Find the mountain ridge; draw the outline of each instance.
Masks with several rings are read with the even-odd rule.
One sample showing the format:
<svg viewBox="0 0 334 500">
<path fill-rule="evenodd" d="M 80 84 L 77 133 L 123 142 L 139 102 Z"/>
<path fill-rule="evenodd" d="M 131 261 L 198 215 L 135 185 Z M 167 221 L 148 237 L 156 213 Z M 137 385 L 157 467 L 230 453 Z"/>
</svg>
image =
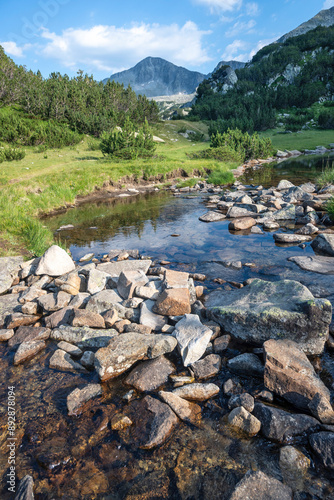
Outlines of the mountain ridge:
<svg viewBox="0 0 334 500">
<path fill-rule="evenodd" d="M 289 38 L 297 36 L 304 34 L 313 29 L 319 26 L 329 27 L 334 24 L 334 6 L 330 8 L 322 10 L 315 15 L 314 17 L 303 23 L 293 30 L 292 30 L 281 37 L 276 41 L 279 43 L 283 43 Z"/>
</svg>

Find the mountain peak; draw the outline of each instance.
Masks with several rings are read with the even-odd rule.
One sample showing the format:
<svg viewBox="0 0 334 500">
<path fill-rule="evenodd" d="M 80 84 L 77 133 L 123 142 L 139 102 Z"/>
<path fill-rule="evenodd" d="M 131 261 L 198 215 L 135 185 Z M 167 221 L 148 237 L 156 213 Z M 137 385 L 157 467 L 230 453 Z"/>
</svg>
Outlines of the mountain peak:
<svg viewBox="0 0 334 500">
<path fill-rule="evenodd" d="M 312 18 L 306 22 L 303 23 L 295 29 L 284 35 L 279 39 L 278 38 L 277 42 L 282 43 L 289 38 L 301 35 L 319 26 L 328 27 L 334 25 L 334 6 L 329 9 L 322 10 Z"/>
</svg>

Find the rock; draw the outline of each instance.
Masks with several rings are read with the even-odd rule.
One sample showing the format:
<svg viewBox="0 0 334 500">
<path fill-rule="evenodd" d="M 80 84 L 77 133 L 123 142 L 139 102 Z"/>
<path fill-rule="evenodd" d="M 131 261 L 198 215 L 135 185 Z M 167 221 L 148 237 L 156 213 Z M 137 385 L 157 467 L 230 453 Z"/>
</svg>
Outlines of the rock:
<svg viewBox="0 0 334 500">
<path fill-rule="evenodd" d="M 235 219 L 234 221 L 230 222 L 228 228 L 231 230 L 237 231 L 242 230 L 246 230 L 251 228 L 257 224 L 256 220 L 254 218 L 250 217 L 244 217 L 240 219 Z"/>
<path fill-rule="evenodd" d="M 270 340 L 264 343 L 265 359 L 265 364 L 264 381 L 266 388 L 276 393 L 298 408 L 303 409 L 308 409 L 308 405 L 318 392 L 325 400 L 330 401 L 330 392 L 321 380 L 316 374 L 312 365 L 308 359 L 295 342 L 288 340 Z"/>
<path fill-rule="evenodd" d="M 82 373 L 88 373 L 86 369 L 80 364 L 74 361 L 69 354 L 62 350 L 58 348 L 54 353 L 50 359 L 50 365 L 49 363 L 50 368 L 62 371 L 67 371 L 77 373 L 77 372 Z"/>
<path fill-rule="evenodd" d="M 140 305 L 140 321 L 139 319 L 140 324 L 150 327 L 153 331 L 159 331 L 167 323 L 167 319 L 164 316 L 153 313 L 153 309 L 155 302 L 151 300 L 147 300 Z"/>
<path fill-rule="evenodd" d="M 134 309 L 138 308 L 143 301 L 144 299 L 136 297 L 132 297 L 134 298 L 124 300 L 122 303 L 122 305 L 126 308 L 130 308 Z"/>
<path fill-rule="evenodd" d="M 245 353 L 229 360 L 228 363 L 228 368 L 233 372 L 245 377 L 258 377 L 262 378 L 264 371 L 264 367 L 257 355 L 250 353 Z"/>
<path fill-rule="evenodd" d="M 46 251 L 40 260 L 35 273 L 37 275 L 61 276 L 62 275 L 70 272 L 75 269 L 75 265 L 73 261 L 69 255 L 63 249 L 56 245 L 53 245 Z"/>
<path fill-rule="evenodd" d="M 329 400 L 325 398 L 320 394 L 316 393 L 312 399 L 308 406 L 313 416 L 320 420 L 324 424 L 334 425 L 334 412 Z"/>
<path fill-rule="evenodd" d="M 172 270 L 167 270 L 167 268 L 164 272 L 163 288 L 166 289 L 177 289 L 182 288 L 180 289 L 188 288 L 189 282 L 189 273 L 176 271 Z"/>
<path fill-rule="evenodd" d="M 0 328 L 4 328 L 5 324 L 7 321 L 7 317 L 11 314 L 22 311 L 22 307 L 18 299 L 19 299 L 18 295 L 14 294 L 10 294 L 6 295 L 0 296 Z"/>
<path fill-rule="evenodd" d="M 143 325 L 141 325 L 136 323 L 132 323 L 124 326 L 124 332 L 137 332 L 145 335 L 149 335 L 152 333 L 152 329 L 150 327 Z M 169 333 L 171 332 L 165 331 L 164 326 L 161 331 L 163 332 L 161 333 Z"/>
<path fill-rule="evenodd" d="M 218 374 L 221 368 L 221 357 L 216 354 L 210 354 L 203 359 L 195 362 L 190 366 L 197 380 L 205 380 L 209 378 L 213 377 Z"/>
<path fill-rule="evenodd" d="M 230 342 L 231 340 L 231 336 L 229 335 L 222 335 L 214 340 L 213 349 L 214 347 L 214 352 L 217 354 L 219 354 L 227 350 Z"/>
<path fill-rule="evenodd" d="M 33 341 L 22 342 L 19 346 L 15 354 L 14 359 L 14 365 L 18 365 L 23 363 L 28 360 L 34 357 L 42 350 L 46 348 L 46 343 L 42 340 L 37 340 Z"/>
<path fill-rule="evenodd" d="M 103 317 L 105 324 L 106 328 L 112 328 L 112 327 L 118 320 L 118 313 L 116 309 L 110 309 L 105 313 Z"/>
<path fill-rule="evenodd" d="M 153 417 L 150 426 L 149 438 L 147 442 L 140 447 L 143 449 L 151 449 L 163 444 L 169 436 L 178 422 L 178 418 L 168 405 L 157 400 L 147 395 L 142 402 L 146 405 L 148 411 L 152 413 Z"/>
<path fill-rule="evenodd" d="M 46 313 L 54 312 L 67 307 L 71 299 L 71 295 L 62 291 L 57 292 L 59 293 L 48 294 L 38 298 L 38 304 L 43 310 Z"/>
<path fill-rule="evenodd" d="M 86 254 L 78 260 L 81 262 L 86 262 L 90 260 L 94 257 L 94 253 L 90 253 Z"/>
<path fill-rule="evenodd" d="M 99 314 L 92 311 L 88 311 L 83 309 L 75 309 L 73 312 L 72 326 L 77 327 L 84 327 L 84 326 L 92 328 L 100 328 L 105 329 L 105 322 L 103 317 Z"/>
<path fill-rule="evenodd" d="M 114 325 L 114 328 L 120 333 L 124 333 L 126 327 L 129 327 L 133 324 L 128 320 L 119 320 L 121 321 L 117 321 Z M 130 330 L 131 331 L 132 331 L 131 327 Z"/>
<path fill-rule="evenodd" d="M 160 293 L 153 308 L 153 311 L 158 314 L 166 316 L 179 316 L 191 313 L 190 294 L 188 288 L 176 288 L 174 289 L 167 289 Z"/>
<path fill-rule="evenodd" d="M 190 314 L 186 314 L 183 319 L 176 324 L 173 334 L 177 341 L 179 350 L 183 361 L 184 366 L 188 366 L 201 358 L 203 354 L 204 354 L 212 336 L 212 330 L 203 325 L 197 315 Z"/>
<path fill-rule="evenodd" d="M 224 382 L 223 386 L 224 394 L 231 396 L 232 395 L 242 393 L 241 385 L 231 378 Z"/>
<path fill-rule="evenodd" d="M 69 305 L 72 308 L 78 309 L 85 308 L 86 305 L 91 296 L 89 293 L 85 292 L 79 292 L 77 295 L 72 297 L 70 302 Z"/>
<path fill-rule="evenodd" d="M 289 258 L 288 257 L 288 261 L 294 262 L 296 264 L 302 269 L 308 271 L 315 272 L 321 274 L 334 274 L 334 261 L 331 257 L 319 256 L 294 256 Z"/>
<path fill-rule="evenodd" d="M 292 500 L 293 496 L 291 488 L 272 477 L 270 477 L 260 471 L 254 472 L 249 470 L 244 477 L 237 485 L 229 500 Z"/>
<path fill-rule="evenodd" d="M 13 348 L 17 347 L 24 342 L 40 341 L 48 339 L 50 336 L 50 329 L 42 327 L 20 326 L 17 330 L 13 336 L 12 336 L 8 342 L 8 347 Z"/>
<path fill-rule="evenodd" d="M 199 217 L 199 220 L 205 222 L 212 222 L 224 220 L 226 217 L 225 215 L 220 212 L 210 211 L 205 214 Z"/>
<path fill-rule="evenodd" d="M 69 274 L 55 279 L 55 285 L 59 287 L 61 291 L 68 293 L 73 296 L 77 295 L 80 291 L 81 285 L 81 279 L 78 273 L 71 273 Z"/>
<path fill-rule="evenodd" d="M 87 303 L 86 310 L 102 314 L 114 308 L 116 304 L 120 304 L 123 300 L 121 296 L 114 290 L 106 289 L 92 296 Z"/>
<path fill-rule="evenodd" d="M 148 280 L 147 276 L 141 271 L 135 271 L 124 271 L 120 273 L 119 279 L 117 283 L 117 289 L 119 293 L 124 299 L 128 299 L 133 297 L 134 292 L 137 286 L 139 287 L 147 284 Z"/>
<path fill-rule="evenodd" d="M 201 410 L 200 406 L 194 403 L 189 402 L 182 398 L 171 392 L 160 391 L 159 394 L 160 398 L 167 404 L 168 404 L 177 416 L 182 420 L 193 425 L 198 425 L 201 418 Z"/>
<path fill-rule="evenodd" d="M 280 467 L 283 477 L 284 481 L 288 483 L 293 487 L 296 483 L 300 483 L 301 476 L 305 475 L 311 464 L 310 460 L 306 456 L 293 446 L 285 446 L 280 449 L 280 454 L 279 463 Z M 302 489 L 302 483 L 299 488 L 297 489 Z"/>
<path fill-rule="evenodd" d="M 105 288 L 109 275 L 106 273 L 97 269 L 91 269 L 89 272 L 87 284 L 87 292 L 92 295 L 94 295 L 100 292 Z"/>
<path fill-rule="evenodd" d="M 176 341 L 172 336 L 166 335 L 144 335 L 136 333 L 126 333 L 116 338 L 111 339 L 107 347 L 99 349 L 95 355 L 95 367 L 102 381 L 115 377 L 129 369 L 134 363 L 147 357 L 153 359 L 168 352 L 172 352 L 176 346 Z"/>
<path fill-rule="evenodd" d="M 294 220 L 296 215 L 296 206 L 291 204 L 279 210 L 274 212 L 270 212 L 270 219 L 279 220 Z M 261 222 L 261 219 L 258 221 Z"/>
<path fill-rule="evenodd" d="M 257 418 L 252 415 L 243 407 L 238 407 L 233 409 L 228 416 L 228 421 L 231 426 L 249 435 L 249 436 L 253 436 L 257 434 L 260 430 L 261 426 L 261 422 Z"/>
<path fill-rule="evenodd" d="M 298 234 L 274 233 L 273 236 L 276 243 L 289 244 L 298 244 L 303 242 L 307 242 L 312 240 L 312 238 L 313 237 L 304 235 Z"/>
<path fill-rule="evenodd" d="M 136 296 L 145 300 L 147 299 L 152 300 L 156 300 L 159 295 L 159 291 L 153 288 L 146 286 L 137 286 L 135 290 L 135 294 Z"/>
<path fill-rule="evenodd" d="M 6 341 L 10 339 L 14 336 L 14 330 L 12 329 L 0 329 L 0 342 L 2 342 Z"/>
<path fill-rule="evenodd" d="M 47 291 L 35 286 L 30 286 L 26 291 L 22 292 L 18 301 L 22 304 L 33 301 L 34 300 L 38 298 L 47 294 Z"/>
<path fill-rule="evenodd" d="M 28 302 L 22 305 L 22 312 L 23 314 L 32 315 L 37 315 L 38 307 L 37 303 L 35 302 Z"/>
<path fill-rule="evenodd" d="M 301 229 L 297 230 L 295 234 L 306 235 L 311 235 L 315 234 L 319 232 L 319 229 L 311 223 L 309 223 L 302 227 Z"/>
<path fill-rule="evenodd" d="M 20 480 L 16 494 L 14 500 L 34 500 L 34 495 L 33 491 L 34 485 L 33 477 L 29 475 L 26 475 Z"/>
<path fill-rule="evenodd" d="M 90 351 L 85 351 L 83 355 L 80 360 L 80 362 L 83 366 L 89 370 L 93 370 L 94 368 L 94 364 L 95 356 L 94 352 Z"/>
<path fill-rule="evenodd" d="M 298 282 L 290 280 L 283 280 L 275 282 L 271 282 L 255 279 L 252 283 L 242 289 L 220 294 L 214 292 L 208 296 L 206 303 L 208 316 L 221 325 L 225 332 L 229 333 L 237 340 L 247 344 L 260 344 L 269 339 L 281 339 L 287 338 L 296 341 L 304 351 L 310 354 L 318 354 L 322 352 L 328 333 L 328 328 L 331 321 L 331 305 L 329 301 L 324 299 L 315 299 L 309 290 Z"/>
<path fill-rule="evenodd" d="M 315 252 L 319 254 L 333 257 L 334 255 L 334 235 L 330 234 L 320 234 L 315 238 L 311 244 L 312 247 Z"/>
<path fill-rule="evenodd" d="M 111 423 L 111 429 L 115 431 L 118 431 L 123 430 L 132 425 L 133 425 L 133 423 L 129 417 L 122 415 L 116 415 L 112 418 Z"/>
<path fill-rule="evenodd" d="M 328 432 L 320 432 L 311 435 L 309 439 L 310 444 L 313 450 L 317 455 L 320 459 L 324 467 L 330 470 L 334 470 L 334 433 Z"/>
<path fill-rule="evenodd" d="M 263 223 L 263 229 L 269 231 L 279 229 L 280 225 L 277 222 L 273 221 L 268 221 Z"/>
<path fill-rule="evenodd" d="M 294 184 L 287 180 L 281 180 L 278 185 L 276 189 L 277 189 L 277 191 L 287 190 L 291 188 L 295 187 Z"/>
<path fill-rule="evenodd" d="M 40 319 L 41 315 L 30 315 L 18 313 L 14 313 L 9 315 L 6 319 L 5 326 L 8 329 L 14 329 L 18 327 L 34 325 Z"/>
<path fill-rule="evenodd" d="M 226 215 L 226 217 L 231 218 L 241 218 L 245 217 L 249 218 L 253 217 L 256 212 L 254 211 L 256 210 L 252 210 L 245 208 L 239 207 L 235 205 L 230 208 L 229 209 Z"/>
<path fill-rule="evenodd" d="M 308 415 L 302 414 L 295 414 L 284 411 L 284 410 L 265 405 L 261 403 L 256 403 L 254 409 L 253 413 L 262 424 L 261 431 L 265 437 L 271 440 L 281 442 L 288 442 L 297 436 L 300 436 L 306 433 L 314 432 L 319 426 L 319 422 L 314 418 Z"/>
<path fill-rule="evenodd" d="M 180 397 L 188 400 L 201 401 L 205 401 L 213 397 L 219 393 L 219 387 L 212 383 L 207 384 L 197 383 L 189 384 L 177 388 L 173 390 L 173 394 L 175 394 Z"/>
<path fill-rule="evenodd" d="M 96 397 L 102 395 L 102 386 L 99 384 L 89 384 L 81 389 L 77 388 L 73 391 L 67 396 L 67 409 L 69 415 L 78 415 L 80 407 L 85 403 L 91 399 Z"/>
<path fill-rule="evenodd" d="M 126 260 L 118 262 L 109 262 L 97 265 L 97 270 L 102 271 L 108 274 L 112 277 L 116 277 L 120 276 L 121 272 L 128 271 L 143 271 L 146 275 L 148 270 L 152 263 L 152 260 Z"/>
<path fill-rule="evenodd" d="M 263 234 L 263 231 L 257 226 L 253 226 L 251 229 L 251 233 L 254 234 Z"/>
<path fill-rule="evenodd" d="M 251 395 L 247 393 L 243 393 L 243 394 L 232 395 L 228 403 L 228 407 L 231 411 L 232 410 L 239 407 L 243 407 L 244 408 L 251 414 L 254 409 L 254 399 Z"/>
<path fill-rule="evenodd" d="M 45 318 L 45 323 L 48 329 L 49 328 L 54 329 L 54 328 L 58 328 L 63 325 L 69 325 L 72 323 L 72 319 L 74 314 L 74 311 L 72 307 L 66 307 L 64 308 L 59 310 L 53 313 Z"/>
<path fill-rule="evenodd" d="M 57 345 L 58 348 L 70 354 L 71 356 L 76 357 L 80 357 L 83 353 L 81 349 L 76 346 L 65 341 L 60 341 Z"/>
<path fill-rule="evenodd" d="M 176 370 L 174 365 L 163 356 L 142 363 L 132 370 L 125 380 L 125 384 L 132 386 L 137 390 L 142 392 L 149 391 L 153 391 L 157 389 L 162 385 L 168 382 L 168 377 Z"/>
<path fill-rule="evenodd" d="M 88 327 L 78 327 L 64 326 L 58 329 L 54 329 L 51 333 L 50 338 L 59 341 L 63 340 L 70 343 L 77 345 L 80 349 L 87 348 L 99 348 L 107 346 L 111 339 L 119 334 L 113 329 L 109 330 L 92 329 Z"/>
<path fill-rule="evenodd" d="M 23 256 L 17 257 L 4 257 L 0 258 L 0 294 L 7 292 L 12 285 L 14 278 L 18 275 L 20 268 L 23 263 Z"/>
</svg>

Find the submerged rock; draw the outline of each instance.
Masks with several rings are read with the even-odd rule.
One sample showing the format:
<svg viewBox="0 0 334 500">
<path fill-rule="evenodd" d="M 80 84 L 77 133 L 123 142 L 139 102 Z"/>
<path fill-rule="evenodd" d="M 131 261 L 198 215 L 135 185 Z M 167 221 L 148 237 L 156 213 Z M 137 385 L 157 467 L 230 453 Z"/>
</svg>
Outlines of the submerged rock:
<svg viewBox="0 0 334 500">
<path fill-rule="evenodd" d="M 261 426 L 261 422 L 257 418 L 252 415 L 242 406 L 236 408 L 231 411 L 228 417 L 228 421 L 230 425 L 238 430 L 243 432 L 249 435 L 249 436 L 253 436 L 257 434 L 260 430 Z"/>
<path fill-rule="evenodd" d="M 165 403 L 167 403 L 179 418 L 184 421 L 191 424 L 196 425 L 198 424 L 201 418 L 201 410 L 200 406 L 194 403 L 189 402 L 175 394 L 171 392 L 160 391 L 159 395 Z"/>
<path fill-rule="evenodd" d="M 33 491 L 34 485 L 33 477 L 29 475 L 26 475 L 20 480 L 17 491 L 15 496 L 15 500 L 34 500 L 34 495 Z"/>
<path fill-rule="evenodd" d="M 239 341 L 249 344 L 256 344 L 260 345 L 268 339 L 280 339 L 285 338 L 293 340 L 306 352 L 312 354 L 320 354 L 323 350 L 331 320 L 332 308 L 330 302 L 324 299 L 315 299 L 310 291 L 298 281 L 286 280 L 271 282 L 256 279 L 240 290 L 232 291 L 228 294 L 224 293 L 220 295 L 215 292 L 210 295 L 206 303 L 208 313 L 211 318 L 221 325 L 224 330 Z"/>
<path fill-rule="evenodd" d="M 73 391 L 67 396 L 67 407 L 69 415 L 77 415 L 81 406 L 88 401 L 93 398 L 102 395 L 102 388 L 100 384 L 89 384 L 81 389 L 77 388 Z"/>
<path fill-rule="evenodd" d="M 287 259 L 292 262 L 298 265 L 301 269 L 321 274 L 334 274 L 334 260 L 332 257 L 320 256 L 294 256 Z"/>
<path fill-rule="evenodd" d="M 21 343 L 14 357 L 14 365 L 21 364 L 30 359 L 34 357 L 42 350 L 46 348 L 46 343 L 42 340 L 37 340 L 31 341 Z"/>
<path fill-rule="evenodd" d="M 178 422 L 178 418 L 168 405 L 157 400 L 150 396 L 146 396 L 143 401 L 149 411 L 153 416 L 150 426 L 149 440 L 140 447 L 143 449 L 151 449 L 162 444 L 169 436 Z"/>
<path fill-rule="evenodd" d="M 292 500 L 293 498 L 292 489 L 288 486 L 282 483 L 276 479 L 267 475 L 260 471 L 256 472 L 248 471 L 242 480 L 237 484 L 233 493 L 229 500 Z"/>
</svg>

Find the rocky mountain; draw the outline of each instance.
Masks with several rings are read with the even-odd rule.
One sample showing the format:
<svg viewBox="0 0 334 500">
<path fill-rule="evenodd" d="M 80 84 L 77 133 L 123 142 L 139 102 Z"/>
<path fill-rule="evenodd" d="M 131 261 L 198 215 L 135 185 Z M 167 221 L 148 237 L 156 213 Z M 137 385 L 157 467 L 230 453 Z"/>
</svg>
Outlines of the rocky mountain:
<svg viewBox="0 0 334 500">
<path fill-rule="evenodd" d="M 110 78 L 103 80 L 104 84 L 109 80 L 113 80 L 126 86 L 130 84 L 133 90 L 138 94 L 144 94 L 148 97 L 175 95 L 179 93 L 190 94 L 194 92 L 199 84 L 203 81 L 206 75 L 177 66 L 161 58 L 153 57 L 147 57 L 132 68 L 122 72 L 111 75 Z"/>
<path fill-rule="evenodd" d="M 285 41 L 289 38 L 297 36 L 302 35 L 315 28 L 321 26 L 328 27 L 334 25 L 334 7 L 329 8 L 331 9 L 322 10 L 312 18 L 306 22 L 303 23 L 295 29 L 284 35 L 277 41 L 281 43 Z"/>
<path fill-rule="evenodd" d="M 246 64 L 245 62 L 233 61 L 222 61 L 218 63 L 213 72 L 214 73 L 222 67 L 224 66 L 228 66 L 232 69 L 234 70 L 244 68 Z"/>
</svg>

